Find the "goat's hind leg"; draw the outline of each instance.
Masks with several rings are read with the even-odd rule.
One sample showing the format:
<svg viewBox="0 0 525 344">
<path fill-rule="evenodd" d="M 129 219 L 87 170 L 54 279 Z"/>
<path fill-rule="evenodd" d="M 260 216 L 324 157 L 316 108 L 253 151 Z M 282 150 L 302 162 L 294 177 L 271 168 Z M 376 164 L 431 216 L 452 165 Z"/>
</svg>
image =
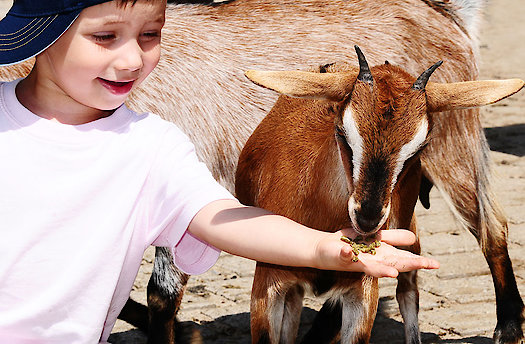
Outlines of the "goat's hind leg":
<svg viewBox="0 0 525 344">
<path fill-rule="evenodd" d="M 507 226 L 505 217 L 496 202 L 490 187 L 489 149 L 477 116 L 472 113 L 464 116 L 447 116 L 446 120 L 459 121 L 456 128 L 449 124 L 450 131 L 445 132 L 440 129 L 440 124 L 436 125 L 435 129 L 440 131 L 431 144 L 431 150 L 425 150 L 426 159 L 424 165 L 427 176 L 437 186 L 448 201 L 455 215 L 460 221 L 478 240 L 491 272 L 495 289 L 497 313 L 497 324 L 494 334 L 495 344 L 515 344 L 523 341 L 523 315 L 524 305 L 518 290 L 507 246 Z M 443 155 L 448 158 L 442 160 Z M 449 144 L 454 141 L 458 144 Z"/>
<path fill-rule="evenodd" d="M 184 292 L 189 276 L 183 273 L 174 266 L 172 254 L 168 248 L 157 247 L 155 253 L 155 258 L 153 270 L 147 288 L 149 319 L 148 344 L 171 344 L 180 343 L 180 328 L 176 316 L 180 306 Z"/>
</svg>

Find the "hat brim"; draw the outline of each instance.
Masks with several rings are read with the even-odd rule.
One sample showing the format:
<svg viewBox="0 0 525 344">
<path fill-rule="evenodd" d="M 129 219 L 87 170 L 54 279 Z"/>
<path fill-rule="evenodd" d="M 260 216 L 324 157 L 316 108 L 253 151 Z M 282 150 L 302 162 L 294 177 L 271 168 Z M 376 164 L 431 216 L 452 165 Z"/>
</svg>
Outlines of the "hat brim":
<svg viewBox="0 0 525 344">
<path fill-rule="evenodd" d="M 79 15 L 81 10 L 46 17 L 34 18 L 29 18 L 21 17 L 8 13 L 0 22 L 0 66 L 5 66 L 21 62 L 37 55 L 54 43 L 69 27 Z"/>
</svg>

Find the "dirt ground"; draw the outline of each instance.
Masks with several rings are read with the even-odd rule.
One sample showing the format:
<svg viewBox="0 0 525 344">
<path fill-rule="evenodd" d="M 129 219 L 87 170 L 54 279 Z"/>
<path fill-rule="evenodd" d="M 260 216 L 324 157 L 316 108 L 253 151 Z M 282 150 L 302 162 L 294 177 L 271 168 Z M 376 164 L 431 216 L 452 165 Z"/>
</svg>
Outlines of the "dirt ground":
<svg viewBox="0 0 525 344">
<path fill-rule="evenodd" d="M 420 322 L 423 341 L 427 343 L 461 343 L 482 344 L 491 343 L 492 333 L 496 323 L 495 302 L 491 277 L 486 263 L 473 237 L 458 228 L 439 194 L 434 189 L 431 194 L 431 210 L 425 210 L 419 206 L 417 210 L 423 253 L 439 260 L 442 266 L 438 271 L 424 271 L 419 274 L 420 295 Z M 188 326 L 199 330 L 204 343 L 216 344 L 223 343 L 239 344 L 250 342 L 249 327 L 249 305 L 251 281 L 255 264 L 248 260 L 223 254 L 216 265 L 206 274 L 191 277 L 178 318 Z M 512 97 L 482 110 L 482 119 L 492 152 L 494 164 L 496 192 L 509 220 L 509 234 L 510 252 L 519 288 L 523 294 L 525 290 L 525 122 L 525 90 Z M 480 49 L 482 58 L 481 75 L 482 79 L 525 78 L 525 0 L 488 0 L 481 32 Z M 380 304 L 372 338 L 372 343 L 403 343 L 403 327 L 395 297 L 395 281 L 385 279 L 380 282 Z M 153 261 L 153 249 L 148 249 L 132 293 L 134 299 L 145 304 L 147 284 Z M 144 334 L 119 320 L 110 339 L 113 343 L 141 344 L 147 342 Z M 304 302 L 302 331 L 308 325 L 322 301 L 307 297 Z M 0 0 L 0 15 L 8 8 L 10 0 Z"/>
</svg>

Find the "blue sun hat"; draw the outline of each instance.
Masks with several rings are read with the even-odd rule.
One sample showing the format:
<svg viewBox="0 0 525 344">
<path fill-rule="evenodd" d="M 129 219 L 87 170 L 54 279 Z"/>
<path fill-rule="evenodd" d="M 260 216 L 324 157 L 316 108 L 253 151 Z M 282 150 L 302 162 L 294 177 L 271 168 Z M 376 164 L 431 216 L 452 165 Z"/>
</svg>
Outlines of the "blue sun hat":
<svg viewBox="0 0 525 344">
<path fill-rule="evenodd" d="M 83 9 L 91 6 L 110 1 L 111 0 L 14 0 L 14 4 L 6 15 L 0 22 L 0 66 L 14 64 L 28 59 L 40 53 L 52 44 L 65 32 L 78 16 Z"/>
</svg>

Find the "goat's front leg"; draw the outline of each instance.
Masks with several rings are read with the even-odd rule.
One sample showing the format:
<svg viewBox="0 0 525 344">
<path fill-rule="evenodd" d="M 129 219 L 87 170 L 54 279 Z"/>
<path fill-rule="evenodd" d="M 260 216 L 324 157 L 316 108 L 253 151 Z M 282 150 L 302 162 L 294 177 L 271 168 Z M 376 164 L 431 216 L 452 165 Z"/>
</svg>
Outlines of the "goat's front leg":
<svg viewBox="0 0 525 344">
<path fill-rule="evenodd" d="M 417 282 L 417 271 L 411 271 L 398 274 L 398 282 L 396 290 L 396 297 L 403 320 L 405 333 L 405 343 L 410 344 L 421 344 L 421 338 L 418 320 L 419 306 L 419 294 Z M 407 250 L 416 254 L 420 254 L 421 252 L 419 241 L 416 241 L 416 243 L 410 247 L 407 248 Z M 416 233 L 414 221 L 411 227 L 412 231 Z"/>
<path fill-rule="evenodd" d="M 175 344 L 176 342 L 178 324 L 176 316 L 180 306 L 189 275 L 183 273 L 174 266 L 172 254 L 168 248 L 161 247 L 157 247 L 155 253 L 155 258 L 153 270 L 147 287 L 147 291 L 149 319 L 148 344 Z"/>
<path fill-rule="evenodd" d="M 393 194 L 391 216 L 389 224 L 391 228 L 407 228 L 415 234 L 417 239 L 413 245 L 405 248 L 406 250 L 419 255 L 421 251 L 414 214 L 414 210 L 418 197 L 422 174 L 420 162 L 416 161 L 404 175 L 400 179 Z M 402 273 L 398 274 L 398 282 L 396 290 L 396 297 L 403 320 L 405 333 L 405 343 L 410 344 L 421 344 L 421 339 L 418 321 L 419 305 L 419 294 L 417 282 L 417 271 Z"/>
<path fill-rule="evenodd" d="M 419 293 L 417 283 L 417 273 L 415 270 L 410 272 L 400 273 L 398 276 L 398 282 L 396 290 L 396 297 L 403 320 L 405 332 L 405 343 L 410 344 L 421 344 L 421 339 L 418 321 L 419 305 Z"/>
<path fill-rule="evenodd" d="M 304 293 L 304 289 L 298 284 L 294 273 L 288 270 L 281 269 L 277 266 L 258 262 L 254 276 L 251 299 L 251 327 L 252 343 L 263 344 L 271 343 L 276 344 L 294 344 L 297 336 Z"/>
<path fill-rule="evenodd" d="M 479 242 L 491 272 L 495 289 L 497 317 L 497 323 L 493 338 L 496 344 L 515 344 L 523 341 L 524 305 L 518 290 L 507 246 L 507 226 L 505 217 L 497 204 L 490 185 L 490 171 L 489 148 L 482 130 L 476 110 L 463 110 L 464 114 L 438 117 L 447 119 L 446 130 L 441 128 L 441 122 L 436 123 L 434 129 L 436 134 L 428 148 L 424 153 L 424 168 L 428 177 L 444 196 L 461 224 L 469 230 Z"/>
<path fill-rule="evenodd" d="M 348 291 L 341 295 L 342 311 L 341 344 L 365 344 L 369 343 L 370 338 L 378 304 L 378 282 L 377 278 L 364 275 L 362 280 L 354 284 Z"/>
<path fill-rule="evenodd" d="M 403 320 L 405 333 L 405 344 L 421 344 L 421 338 L 418 320 L 419 306 L 419 294 L 417 280 L 417 271 L 411 271 L 398 274 L 398 282 L 396 290 L 396 297 Z M 419 237 L 415 244 L 405 249 L 411 252 L 419 255 L 421 252 Z M 417 232 L 414 218 L 413 218 L 409 227 L 411 231 L 417 235 Z"/>
</svg>

